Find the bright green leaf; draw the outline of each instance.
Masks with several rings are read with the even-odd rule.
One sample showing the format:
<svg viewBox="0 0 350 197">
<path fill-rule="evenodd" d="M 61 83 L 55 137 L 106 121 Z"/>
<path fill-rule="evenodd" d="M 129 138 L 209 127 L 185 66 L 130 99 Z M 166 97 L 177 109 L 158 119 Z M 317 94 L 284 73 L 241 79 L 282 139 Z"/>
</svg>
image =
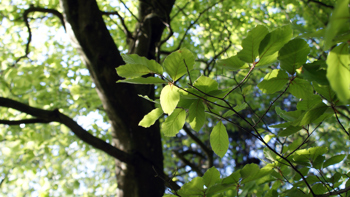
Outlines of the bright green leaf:
<svg viewBox="0 0 350 197">
<path fill-rule="evenodd" d="M 299 125 L 301 126 L 306 125 L 311 123 L 318 118 L 325 112 L 328 107 L 328 106 L 321 102 L 313 107 L 313 108 L 306 112 L 304 116 L 303 116 Z"/>
<path fill-rule="evenodd" d="M 155 77 L 146 77 L 148 78 L 141 77 L 137 77 L 139 78 L 134 78 L 122 80 L 118 80 L 117 83 L 123 83 L 140 84 L 165 84 L 168 83 L 163 80 L 159 78 Z"/>
<path fill-rule="evenodd" d="M 203 92 L 205 93 L 209 93 L 210 91 L 217 90 L 218 88 L 218 82 L 213 79 L 202 75 L 194 82 L 193 86 L 197 88 Z"/>
<path fill-rule="evenodd" d="M 161 108 L 157 108 L 155 109 L 154 109 L 146 115 L 144 117 L 139 123 L 138 125 L 143 127 L 147 128 L 153 125 L 159 118 L 163 113 L 163 110 Z"/>
<path fill-rule="evenodd" d="M 138 56 L 137 54 L 123 54 L 121 55 L 123 59 L 126 63 L 127 64 L 141 64 L 147 67 L 148 69 L 154 73 L 161 74 L 159 75 L 163 74 L 163 69 L 161 65 L 159 64 L 154 60 L 148 60 L 147 58 Z"/>
<path fill-rule="evenodd" d="M 210 143 L 214 152 L 219 156 L 222 157 L 225 155 L 228 149 L 229 145 L 228 135 L 225 127 L 221 121 L 213 128 L 213 129 L 210 135 Z"/>
<path fill-rule="evenodd" d="M 241 172 L 242 183 L 247 182 L 247 180 L 252 181 L 250 180 L 254 180 L 254 177 L 259 174 L 258 173 L 260 169 L 258 165 L 253 163 L 252 164 L 248 164 L 243 167 L 243 169 L 241 169 L 240 174 Z M 245 182 L 244 179 L 247 179 Z"/>
<path fill-rule="evenodd" d="M 286 73 L 283 71 L 278 69 L 274 69 L 264 77 L 264 80 L 258 84 L 259 89 L 264 93 L 271 94 L 281 90 L 285 86 L 289 79 L 287 73 Z"/>
<path fill-rule="evenodd" d="M 191 71 L 193 67 L 195 58 L 193 54 L 187 49 L 183 48 L 170 54 L 171 55 L 167 56 L 163 64 L 166 71 L 172 79 L 174 81 L 178 80 L 180 78 L 189 71 Z"/>
<path fill-rule="evenodd" d="M 259 54 L 258 52 L 260 43 L 269 32 L 268 31 L 266 27 L 262 25 L 259 25 L 255 27 L 255 28 L 248 32 L 248 36 L 244 39 L 243 38 L 242 45 L 243 49 L 238 53 L 238 57 L 243 61 L 248 62 L 246 63 L 251 63 L 255 62 L 256 58 Z"/>
<path fill-rule="evenodd" d="M 127 65 L 119 66 L 120 67 L 116 68 L 117 72 L 118 75 L 122 77 L 129 78 L 134 78 L 142 76 L 150 73 L 151 72 L 145 65 L 139 64 L 125 64 Z"/>
<path fill-rule="evenodd" d="M 186 111 L 182 109 L 175 109 L 173 113 L 165 119 L 165 120 L 162 125 L 162 131 L 164 134 L 164 135 L 168 137 L 172 137 L 176 135 L 183 127 L 185 123 L 186 117 Z"/>
<path fill-rule="evenodd" d="M 160 96 L 160 103 L 165 114 L 170 114 L 173 112 L 177 105 L 180 99 L 180 94 L 177 87 L 173 85 L 166 85 L 162 90 Z"/>
<path fill-rule="evenodd" d="M 350 15 L 348 6 L 349 2 L 349 0 L 338 0 L 334 8 L 325 32 L 325 50 L 327 50 L 334 44 L 333 40 L 341 30 L 345 29 L 345 31 L 350 29 L 349 28 L 349 23 L 348 23 Z"/>
<path fill-rule="evenodd" d="M 350 99 L 350 72 L 349 67 L 350 61 L 349 46 L 346 42 L 334 48 L 329 54 L 326 62 L 328 66 L 327 73 L 327 77 L 333 90 L 336 92 L 338 98 L 343 102 L 345 102 Z"/>
</svg>

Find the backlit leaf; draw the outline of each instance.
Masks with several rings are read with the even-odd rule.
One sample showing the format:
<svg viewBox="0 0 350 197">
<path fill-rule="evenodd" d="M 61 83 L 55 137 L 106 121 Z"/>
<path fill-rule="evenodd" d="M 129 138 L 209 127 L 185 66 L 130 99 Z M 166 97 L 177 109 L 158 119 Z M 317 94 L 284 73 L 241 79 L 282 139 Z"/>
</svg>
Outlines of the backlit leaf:
<svg viewBox="0 0 350 197">
<path fill-rule="evenodd" d="M 338 98 L 343 102 L 345 102 L 350 99 L 350 72 L 349 67 L 350 61 L 349 46 L 346 42 L 334 48 L 329 54 L 326 62 L 328 66 L 327 71 L 327 77 L 333 90 L 336 92 Z"/>
<path fill-rule="evenodd" d="M 144 75 L 148 74 L 151 72 L 145 65 L 139 64 L 125 64 L 127 65 L 119 66 L 120 67 L 116 68 L 117 72 L 118 75 L 122 77 L 129 78 L 133 78 L 140 77 Z"/>
<path fill-rule="evenodd" d="M 205 108 L 202 101 L 198 99 L 198 100 L 192 103 L 190 107 L 188 112 L 189 114 L 189 122 L 191 126 L 192 129 L 196 131 L 199 131 L 204 124 L 205 122 L 205 111 L 204 113 Z"/>
<path fill-rule="evenodd" d="M 166 58 L 163 65 L 164 65 L 165 70 L 169 75 L 172 79 L 174 81 L 178 80 L 181 77 L 189 71 L 191 71 L 193 67 L 195 58 L 193 54 L 187 49 L 184 48 L 179 50 L 172 53 L 168 56 Z"/>
<path fill-rule="evenodd" d="M 173 112 L 177 105 L 180 99 L 180 94 L 177 87 L 173 85 L 166 85 L 162 90 L 160 96 L 160 103 L 165 114 L 170 114 Z"/>
<path fill-rule="evenodd" d="M 148 78 L 141 77 L 137 77 L 139 78 L 134 78 L 122 80 L 118 80 L 117 83 L 123 83 L 140 84 L 165 84 L 168 83 L 163 80 L 159 78 L 155 77 L 146 77 Z"/>
<path fill-rule="evenodd" d="M 264 93 L 271 94 L 281 90 L 285 86 L 289 79 L 287 73 L 284 71 L 278 69 L 274 69 L 264 77 L 264 80 L 258 84 L 259 89 Z"/>
<path fill-rule="evenodd" d="M 158 108 L 154 109 L 146 115 L 144 117 L 139 123 L 138 125 L 146 128 L 152 126 L 159 118 L 163 113 L 163 110 L 161 108 Z"/>
<path fill-rule="evenodd" d="M 185 110 L 181 109 L 175 109 L 173 113 L 165 119 L 164 123 L 162 125 L 162 131 L 164 135 L 168 137 L 172 137 L 176 135 L 182 128 L 185 123 L 186 115 L 186 114 Z"/>
<path fill-rule="evenodd" d="M 213 185 L 218 181 L 220 180 L 220 173 L 215 167 L 211 167 L 211 168 L 207 170 L 203 176 L 203 180 L 204 180 L 206 188 L 207 187 L 209 187 Z"/>
<path fill-rule="evenodd" d="M 275 30 L 266 35 L 262 41 L 260 42 L 259 49 L 259 54 L 260 58 L 271 55 L 280 50 L 284 45 L 286 43 L 292 38 L 293 33 L 290 25 L 286 25 Z"/>
<path fill-rule="evenodd" d="M 221 121 L 213 128 L 213 129 L 210 135 L 210 143 L 214 152 L 219 156 L 222 157 L 225 155 L 228 149 L 229 145 L 228 135 L 225 127 Z"/>
<path fill-rule="evenodd" d="M 225 59 L 218 60 L 216 65 L 219 67 L 226 69 L 229 71 L 234 71 L 245 68 L 249 68 L 249 67 L 246 63 L 241 60 L 236 56 L 232 56 L 232 57 Z"/>
</svg>

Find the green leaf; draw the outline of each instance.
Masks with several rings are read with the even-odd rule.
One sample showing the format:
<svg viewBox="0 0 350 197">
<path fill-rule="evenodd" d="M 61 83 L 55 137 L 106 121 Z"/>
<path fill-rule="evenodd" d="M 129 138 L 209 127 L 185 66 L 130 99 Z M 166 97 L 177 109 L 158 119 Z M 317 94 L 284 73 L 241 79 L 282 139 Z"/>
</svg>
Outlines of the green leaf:
<svg viewBox="0 0 350 197">
<path fill-rule="evenodd" d="M 194 177 L 190 182 L 186 183 L 182 186 L 180 190 L 177 191 L 177 195 L 178 194 L 183 197 L 188 197 L 203 196 L 204 192 L 204 181 L 202 177 Z"/>
<path fill-rule="evenodd" d="M 225 59 L 218 60 L 216 66 L 226 69 L 229 71 L 235 71 L 240 69 L 249 68 L 248 64 L 247 64 L 241 60 L 236 56 L 232 56 L 232 57 Z"/>
<path fill-rule="evenodd" d="M 234 172 L 229 176 L 223 179 L 222 183 L 225 184 L 238 184 L 240 180 L 241 176 L 241 175 L 240 171 L 242 170 L 237 170 Z"/>
<path fill-rule="evenodd" d="M 243 167 L 243 170 L 242 168 L 240 172 L 241 174 L 241 178 L 243 179 L 241 183 L 244 183 L 254 180 L 254 179 L 258 174 L 260 169 L 258 165 L 253 163 L 252 164 L 248 164 Z"/>
<path fill-rule="evenodd" d="M 160 96 L 160 103 L 165 114 L 170 114 L 173 112 L 177 105 L 180 99 L 180 94 L 177 87 L 173 85 L 166 85 L 162 90 Z"/>
<path fill-rule="evenodd" d="M 298 98 L 307 99 L 311 98 L 313 95 L 313 88 L 309 82 L 305 80 L 297 78 L 295 78 L 290 85 L 288 91 L 294 96 Z"/>
<path fill-rule="evenodd" d="M 247 62 L 247 63 L 251 63 L 255 62 L 256 58 L 259 54 L 258 52 L 260 43 L 269 32 L 268 31 L 266 27 L 262 25 L 259 25 L 255 27 L 255 28 L 248 32 L 248 36 L 242 41 L 242 46 L 243 48 L 237 55 L 241 60 Z"/>
<path fill-rule="evenodd" d="M 319 60 L 309 64 L 304 64 L 302 70 L 301 76 L 311 82 L 316 82 L 321 85 L 329 85 L 328 78 L 327 80 L 326 73 L 327 65 L 325 61 L 321 60 Z"/>
<path fill-rule="evenodd" d="M 350 72 L 349 67 L 350 61 L 349 46 L 346 42 L 334 48 L 329 54 L 326 62 L 328 66 L 327 71 L 327 77 L 333 90 L 336 92 L 338 98 L 343 102 L 345 102 L 350 99 Z"/>
<path fill-rule="evenodd" d="M 303 128 L 300 126 L 295 126 L 297 127 L 293 126 L 290 126 L 285 129 L 279 132 L 278 135 L 280 137 L 285 137 L 293 134 L 301 130 Z"/>
<path fill-rule="evenodd" d="M 277 61 L 278 53 L 277 51 L 276 53 L 275 53 L 271 55 L 261 57 L 256 65 L 256 67 L 257 67 L 261 68 L 269 65 Z"/>
<path fill-rule="evenodd" d="M 329 101 L 332 101 L 334 98 L 336 94 L 335 93 L 329 85 L 321 85 L 314 83 L 313 85 L 316 92 L 321 95 Z"/>
<path fill-rule="evenodd" d="M 208 93 L 214 90 L 218 90 L 218 82 L 213 79 L 202 75 L 194 82 L 193 86 L 205 93 Z"/>
<path fill-rule="evenodd" d="M 331 165 L 333 165 L 339 163 L 344 160 L 344 158 L 348 155 L 344 154 L 339 154 L 341 155 L 336 155 L 328 159 L 324 162 L 323 167 L 325 168 Z"/>
<path fill-rule="evenodd" d="M 187 73 L 187 68 L 189 72 L 190 71 L 194 68 L 193 67 L 195 59 L 194 55 L 187 49 L 183 48 L 170 54 L 170 55 L 166 57 L 163 64 L 166 71 L 172 79 L 174 81 L 178 80 L 180 78 L 185 74 Z"/>
<path fill-rule="evenodd" d="M 148 60 L 147 58 L 138 56 L 137 54 L 123 54 L 121 55 L 126 64 L 141 64 L 145 66 L 151 71 L 154 73 L 156 73 L 162 75 L 163 73 L 163 67 L 154 60 Z"/>
<path fill-rule="evenodd" d="M 334 44 L 333 40 L 341 30 L 345 29 L 345 31 L 350 29 L 349 28 L 349 23 L 348 23 L 350 15 L 349 12 L 348 3 L 349 5 L 349 0 L 338 0 L 335 6 L 333 11 L 326 29 L 325 36 L 324 41 L 325 39 L 325 50 L 328 50 Z"/>
<path fill-rule="evenodd" d="M 185 110 L 181 109 L 175 109 L 173 113 L 165 119 L 164 123 L 162 125 L 162 131 L 165 136 L 172 137 L 176 135 L 183 127 L 184 123 L 185 125 L 186 114 Z"/>
<path fill-rule="evenodd" d="M 329 107 L 322 102 L 316 105 L 311 109 L 305 113 L 305 114 L 301 120 L 300 124 L 299 125 L 301 126 L 306 125 L 311 123 L 318 118 L 327 110 L 327 108 Z"/>
<path fill-rule="evenodd" d="M 260 58 L 271 55 L 280 50 L 284 45 L 286 43 L 292 38 L 293 34 L 292 30 L 291 25 L 286 25 L 275 30 L 266 35 L 259 45 L 259 52 Z"/>
<path fill-rule="evenodd" d="M 288 43 L 283 46 L 279 52 L 278 61 L 279 59 L 281 68 L 285 70 L 291 74 L 295 73 L 296 69 L 300 68 L 306 61 L 307 60 L 307 56 L 310 52 L 310 48 L 308 44 L 304 40 L 300 39 L 295 39 L 288 42 Z"/>
<path fill-rule="evenodd" d="M 142 76 L 150 73 L 151 72 L 145 65 L 139 64 L 125 64 L 127 65 L 119 66 L 120 67 L 116 68 L 117 72 L 118 75 L 125 78 L 134 78 Z"/>
<path fill-rule="evenodd" d="M 298 102 L 297 105 L 297 109 L 300 110 L 308 110 L 314 106 L 314 105 L 319 103 L 323 101 L 322 100 L 320 96 L 318 95 L 312 95 L 309 99 L 305 99 Z"/>
<path fill-rule="evenodd" d="M 214 152 L 219 156 L 222 157 L 225 155 L 228 149 L 229 145 L 228 135 L 225 127 L 221 121 L 213 128 L 213 129 L 210 135 L 210 143 Z"/>
<path fill-rule="evenodd" d="M 189 109 L 189 122 L 193 130 L 198 131 L 199 131 L 204 124 L 205 122 L 205 108 L 202 101 L 199 98 L 198 100 L 192 103 Z"/>
<path fill-rule="evenodd" d="M 282 118 L 287 121 L 292 121 L 296 120 L 301 116 L 302 112 L 298 110 L 297 111 L 293 111 L 287 112 L 283 110 L 278 106 L 276 106 L 275 109 L 276 113 Z"/>
<path fill-rule="evenodd" d="M 289 79 L 288 78 L 288 74 L 283 71 L 278 69 L 274 69 L 264 77 L 264 80 L 258 84 L 259 89 L 264 93 L 271 94 L 281 90 L 285 86 Z"/>
<path fill-rule="evenodd" d="M 137 77 L 139 78 L 134 78 L 122 80 L 118 80 L 117 83 L 123 83 L 140 84 L 165 84 L 168 83 L 163 80 L 159 78 L 155 77 L 146 77 L 148 78 L 141 77 Z"/>
<path fill-rule="evenodd" d="M 146 115 L 144 117 L 139 123 L 138 125 L 143 127 L 147 128 L 153 125 L 159 118 L 163 113 L 163 110 L 161 108 L 157 108 L 155 109 L 154 109 Z"/>
<path fill-rule="evenodd" d="M 207 170 L 203 176 L 203 179 L 206 187 L 210 187 L 214 185 L 216 182 L 220 181 L 220 173 L 215 167 L 211 167 L 211 168 Z"/>
</svg>

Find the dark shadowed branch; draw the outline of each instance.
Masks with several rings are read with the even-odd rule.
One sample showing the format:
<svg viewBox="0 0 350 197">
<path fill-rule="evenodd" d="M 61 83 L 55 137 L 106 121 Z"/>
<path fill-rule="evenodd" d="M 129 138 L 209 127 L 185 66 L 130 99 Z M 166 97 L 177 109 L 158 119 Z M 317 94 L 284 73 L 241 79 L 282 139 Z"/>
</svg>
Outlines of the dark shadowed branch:
<svg viewBox="0 0 350 197">
<path fill-rule="evenodd" d="M 27 58 L 30 51 L 29 50 L 30 45 L 32 38 L 32 34 L 31 29 L 29 24 L 28 15 L 33 12 L 37 12 L 48 13 L 52 14 L 58 17 L 64 28 L 65 29 L 66 29 L 63 16 L 61 13 L 54 9 L 50 9 L 38 7 L 31 6 L 23 12 L 23 19 L 27 28 L 28 32 L 28 37 L 26 45 L 25 53 L 26 54 L 16 59 L 15 63 L 12 65 L 15 66 L 21 59 L 26 58 Z"/>
<path fill-rule="evenodd" d="M 128 163 L 132 163 L 133 159 L 131 155 L 124 152 L 115 147 L 101 139 L 94 136 L 84 129 L 79 125 L 72 119 L 62 113 L 58 109 L 52 110 L 46 110 L 35 108 L 30 106 L 8 98 L 0 97 L 0 107 L 5 107 L 15 109 L 19 111 L 31 115 L 37 118 L 30 120 L 19 120 L 17 121 L 1 120 L 0 123 L 3 124 L 13 125 L 14 123 L 19 124 L 28 122 L 29 123 L 33 123 L 37 120 L 37 123 L 41 123 L 58 122 L 70 128 L 73 133 L 80 139 L 92 146 L 123 162 Z"/>
</svg>

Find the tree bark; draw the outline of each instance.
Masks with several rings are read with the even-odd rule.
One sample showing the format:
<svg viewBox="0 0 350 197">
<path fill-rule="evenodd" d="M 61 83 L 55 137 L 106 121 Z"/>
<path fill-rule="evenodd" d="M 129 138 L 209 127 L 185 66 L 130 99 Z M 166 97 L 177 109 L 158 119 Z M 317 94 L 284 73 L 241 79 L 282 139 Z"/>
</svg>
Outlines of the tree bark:
<svg viewBox="0 0 350 197">
<path fill-rule="evenodd" d="M 113 145 L 119 149 L 132 155 L 133 159 L 133 163 L 125 163 L 116 158 L 116 172 L 118 187 L 117 196 L 120 197 L 153 197 L 162 196 L 165 190 L 164 180 L 155 175 L 164 176 L 163 167 L 163 160 L 161 139 L 159 126 L 157 124 L 147 129 L 138 126 L 138 122 L 150 111 L 154 108 L 153 104 L 139 97 L 138 94 L 154 97 L 154 86 L 141 86 L 126 84 L 115 84 L 117 80 L 121 79 L 116 73 L 115 68 L 124 64 L 119 51 L 108 31 L 102 17 L 101 13 L 95 0 L 60 0 L 64 11 L 64 18 L 67 31 L 71 38 L 74 46 L 78 51 L 89 71 L 92 79 L 96 86 L 96 89 L 106 111 L 111 125 L 111 130 L 113 137 Z M 130 43 L 131 49 L 130 53 L 135 53 L 139 55 L 154 59 L 156 51 L 156 47 L 161 38 L 164 27 L 163 21 L 168 17 L 175 0 L 160 0 L 156 1 L 142 0 L 140 4 L 137 28 L 134 33 L 135 39 Z"/>
</svg>

